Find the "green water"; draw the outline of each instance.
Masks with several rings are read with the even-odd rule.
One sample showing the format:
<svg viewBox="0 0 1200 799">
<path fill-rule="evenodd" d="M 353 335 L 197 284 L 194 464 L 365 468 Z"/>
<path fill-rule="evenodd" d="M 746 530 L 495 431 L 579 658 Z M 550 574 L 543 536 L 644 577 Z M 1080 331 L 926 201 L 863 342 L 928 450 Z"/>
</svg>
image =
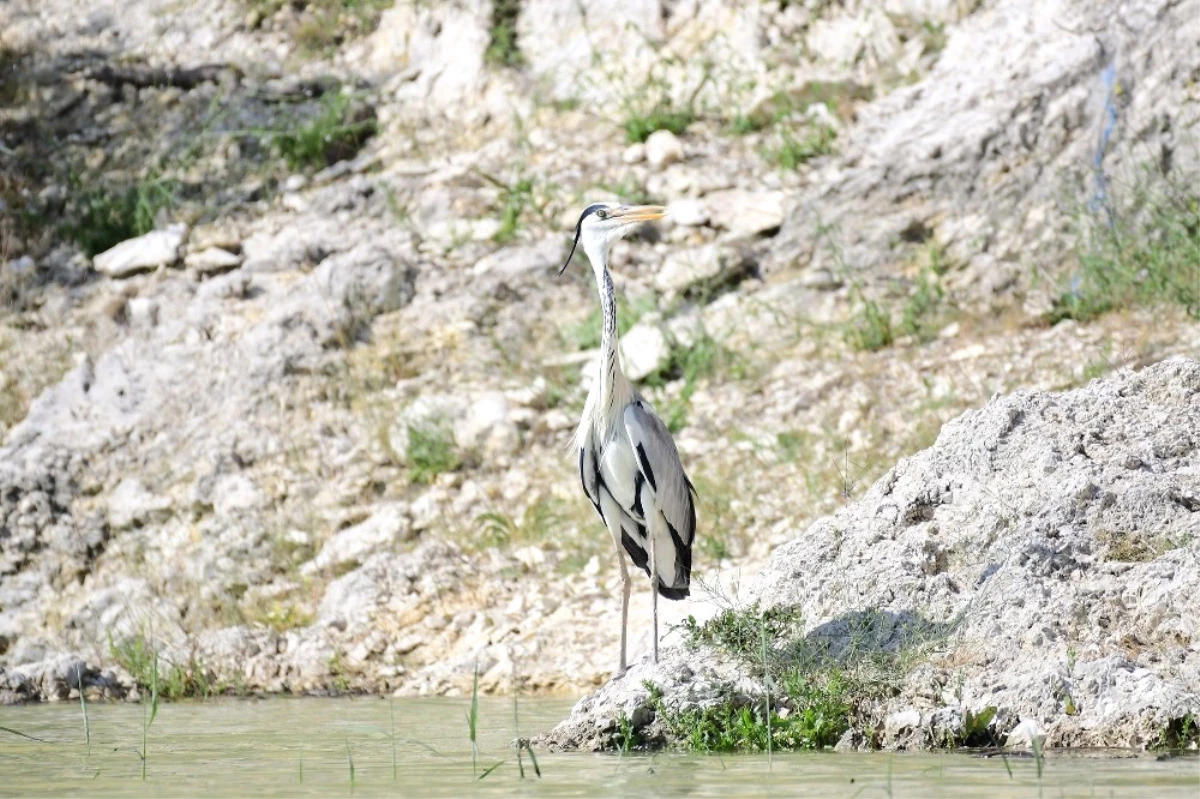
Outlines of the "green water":
<svg viewBox="0 0 1200 799">
<path fill-rule="evenodd" d="M 769 796 L 958 797 L 1091 796 L 1197 797 L 1200 793 L 1200 758 L 1188 758 L 1048 756 L 1040 781 L 1033 759 L 1009 759 L 1010 774 L 1001 760 L 956 755 L 802 753 L 767 756 L 539 754 L 540 781 L 525 757 L 526 779 L 520 780 L 515 752 L 507 747 L 514 734 L 512 700 L 480 701 L 478 772 L 505 761 L 480 782 L 474 775 L 466 719 L 468 699 L 354 699 L 228 700 L 163 705 L 149 731 L 145 783 L 141 779 L 142 707 L 128 704 L 89 706 L 91 745 L 86 744 L 79 705 L 70 703 L 0 708 L 0 725 L 45 740 L 33 741 L 0 731 L 0 796 L 446 796 Z M 559 700 L 523 700 L 519 717 L 522 735 L 543 731 L 567 713 L 571 703 Z M 352 785 L 346 748 L 355 765 Z"/>
</svg>

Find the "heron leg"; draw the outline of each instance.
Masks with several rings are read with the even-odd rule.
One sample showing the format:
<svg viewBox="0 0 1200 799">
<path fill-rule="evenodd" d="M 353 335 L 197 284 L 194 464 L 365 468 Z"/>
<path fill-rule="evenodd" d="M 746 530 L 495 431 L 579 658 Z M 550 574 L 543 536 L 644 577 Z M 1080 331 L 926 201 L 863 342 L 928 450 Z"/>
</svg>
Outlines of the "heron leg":
<svg viewBox="0 0 1200 799">
<path fill-rule="evenodd" d="M 627 669 L 627 624 L 629 604 L 631 589 L 631 581 L 623 552 L 618 550 L 618 560 L 621 568 L 622 586 L 621 627 L 620 660 L 618 675 L 623 675 Z"/>
<path fill-rule="evenodd" d="M 650 543 L 650 580 L 652 592 L 653 641 L 653 660 L 656 665 L 659 659 L 658 650 L 659 646 L 658 629 L 658 577 L 656 567 L 656 537 L 652 531 L 649 535 Z"/>
</svg>

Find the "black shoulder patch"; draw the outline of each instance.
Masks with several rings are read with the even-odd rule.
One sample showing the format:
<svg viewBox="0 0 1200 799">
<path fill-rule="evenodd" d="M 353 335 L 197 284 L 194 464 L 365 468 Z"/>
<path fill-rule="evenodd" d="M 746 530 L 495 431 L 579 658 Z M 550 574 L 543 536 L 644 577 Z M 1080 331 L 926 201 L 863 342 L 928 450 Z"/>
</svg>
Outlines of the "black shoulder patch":
<svg viewBox="0 0 1200 799">
<path fill-rule="evenodd" d="M 639 462 L 642 471 L 653 490 L 657 491 L 656 482 L 652 469 L 648 461 L 643 445 L 639 442 L 636 447 Z"/>
</svg>

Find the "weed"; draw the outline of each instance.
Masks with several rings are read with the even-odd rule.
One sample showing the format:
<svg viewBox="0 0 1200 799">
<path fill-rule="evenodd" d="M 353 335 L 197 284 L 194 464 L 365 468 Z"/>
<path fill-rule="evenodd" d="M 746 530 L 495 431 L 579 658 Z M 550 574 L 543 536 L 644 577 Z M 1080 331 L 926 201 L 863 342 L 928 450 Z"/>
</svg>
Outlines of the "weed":
<svg viewBox="0 0 1200 799">
<path fill-rule="evenodd" d="M 508 546 L 519 543 L 535 543 L 547 541 L 553 533 L 561 528 L 566 516 L 562 501 L 551 495 L 540 495 L 526 507 L 519 520 L 515 520 L 505 514 L 493 511 L 481 514 L 475 519 L 478 530 L 478 539 L 486 546 Z"/>
<path fill-rule="evenodd" d="M 639 730 L 635 729 L 629 717 L 625 712 L 621 710 L 617 719 L 617 729 L 614 735 L 614 745 L 619 752 L 626 753 L 644 744 Z"/>
<path fill-rule="evenodd" d="M 493 240 L 498 244 L 506 244 L 515 238 L 519 227 L 522 214 L 532 200 L 533 183 L 525 178 L 519 180 L 511 187 L 505 189 L 500 229 L 493 236 Z"/>
<path fill-rule="evenodd" d="M 179 183 L 156 172 L 152 172 L 133 186 L 121 188 L 101 182 L 95 185 L 85 185 L 80 177 L 73 175 L 69 180 L 71 207 L 61 228 L 63 235 L 75 241 L 87 256 L 91 257 L 121 242 L 153 230 L 159 213 L 175 206 Z"/>
<path fill-rule="evenodd" d="M 149 688 L 151 697 L 148 709 L 144 702 L 142 706 L 143 714 L 142 745 L 140 754 L 141 766 L 141 778 L 144 783 L 147 776 L 148 748 L 148 730 L 156 718 L 159 706 L 158 660 L 157 651 L 152 649 L 151 670 L 151 680 Z"/>
<path fill-rule="evenodd" d="M 492 4 L 490 34 L 490 41 L 485 54 L 485 60 L 494 66 L 516 68 L 524 64 L 524 58 L 519 48 L 516 28 L 520 10 L 520 0 L 493 0 Z"/>
<path fill-rule="evenodd" d="M 217 686 L 205 666 L 193 659 L 183 663 L 164 663 L 157 650 L 148 639 L 139 634 L 117 643 L 109 636 L 109 651 L 115 662 L 127 671 L 133 678 L 140 690 L 149 690 L 153 687 L 154 694 L 170 701 L 186 698 L 205 698 L 217 692 Z"/>
<path fill-rule="evenodd" d="M 351 95 L 331 90 L 322 97 L 320 114 L 293 131 L 272 131 L 265 135 L 271 145 L 293 170 L 312 168 L 319 169 L 354 156 L 377 131 L 377 125 L 373 110 L 355 102 Z"/>
<path fill-rule="evenodd" d="M 852 285 L 851 295 L 855 308 L 843 329 L 843 335 L 847 344 L 856 350 L 874 352 L 889 346 L 894 342 L 895 336 L 889 312 L 874 301 L 867 297 L 858 283 Z"/>
<path fill-rule="evenodd" d="M 1186 186 L 1176 185 L 1168 180 L 1154 185 L 1147 178 L 1143 184 L 1132 188 L 1130 201 L 1121 205 L 1109 204 L 1100 215 L 1080 215 L 1076 222 L 1076 246 L 1078 270 L 1049 313 L 1051 324 L 1066 319 L 1086 321 L 1115 310 L 1141 306 L 1181 305 L 1191 317 L 1200 319 L 1200 199 Z"/>
<path fill-rule="evenodd" d="M 785 169 L 794 170 L 813 158 L 830 154 L 834 151 L 833 144 L 836 138 L 836 133 L 832 128 L 818 124 L 811 128 L 803 137 L 798 139 L 787 129 L 780 131 L 780 145 L 766 153 L 768 160 Z"/>
<path fill-rule="evenodd" d="M 1167 537 L 1142 531 L 1116 531 L 1102 530 L 1096 533 L 1097 540 L 1106 547 L 1103 554 L 1104 560 L 1116 562 L 1134 563 L 1151 562 L 1166 552 L 1183 546 L 1180 542 Z"/>
<path fill-rule="evenodd" d="M 1158 734 L 1156 741 L 1150 747 L 1155 749 L 1168 749 L 1179 750 L 1200 748 L 1200 719 L 1191 712 L 1182 717 L 1171 720 Z"/>
<path fill-rule="evenodd" d="M 627 140 L 631 143 L 645 142 L 651 134 L 659 130 L 667 130 L 677 135 L 682 134 L 691 123 L 695 121 L 696 115 L 692 109 L 675 107 L 665 98 L 643 113 L 632 113 L 625 119 L 624 126 Z"/>
<path fill-rule="evenodd" d="M 375 30 L 383 11 L 393 4 L 393 0 L 307 0 L 303 3 L 292 3 L 303 12 L 299 21 L 292 30 L 292 36 L 303 52 L 311 54 L 328 54 L 332 49 L 348 40 L 364 36 Z M 273 16 L 288 4 L 288 0 L 243 0 L 245 6 L 261 20 Z"/>
<path fill-rule="evenodd" d="M 899 329 L 905 334 L 913 337 L 920 341 L 927 341 L 934 337 L 939 329 L 937 312 L 944 299 L 944 292 L 933 271 L 922 271 L 918 277 L 916 288 L 902 308 Z"/>
<path fill-rule="evenodd" d="M 688 646 L 709 645 L 732 655 L 763 680 L 767 694 L 763 703 L 733 698 L 706 707 L 675 710 L 666 707 L 658 690 L 651 691 L 650 703 L 665 726 L 670 739 L 687 749 L 726 750 L 817 749 L 832 746 L 851 726 L 864 726 L 872 707 L 898 691 L 901 678 L 923 654 L 923 645 L 934 640 L 935 631 L 921 627 L 897 642 L 897 634 L 911 629 L 911 623 L 888 614 L 866 612 L 841 620 L 840 632 L 828 639 L 815 634 L 803 635 L 803 621 L 795 611 L 784 607 L 762 610 L 756 605 L 740 610 L 728 609 L 701 626 L 690 617 L 683 626 Z"/>
<path fill-rule="evenodd" d="M 466 716 L 468 725 L 468 729 L 472 758 L 473 774 L 478 772 L 478 756 L 479 752 L 477 741 L 478 703 L 478 696 L 479 678 L 478 667 L 476 663 L 470 706 Z"/>
<path fill-rule="evenodd" d="M 408 442 L 406 459 L 412 481 L 418 483 L 429 483 L 439 474 L 460 468 L 462 461 L 456 450 L 453 434 L 444 422 L 429 422 L 408 425 Z"/>
</svg>

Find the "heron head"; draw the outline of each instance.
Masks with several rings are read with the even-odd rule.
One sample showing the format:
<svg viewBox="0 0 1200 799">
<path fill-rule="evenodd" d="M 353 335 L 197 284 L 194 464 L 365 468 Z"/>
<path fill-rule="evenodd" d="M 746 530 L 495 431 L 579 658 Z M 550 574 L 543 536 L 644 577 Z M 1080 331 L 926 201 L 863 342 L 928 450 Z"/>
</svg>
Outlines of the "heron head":
<svg viewBox="0 0 1200 799">
<path fill-rule="evenodd" d="M 589 253 L 604 252 L 613 242 L 622 238 L 644 222 L 660 219 L 667 213 L 663 206 L 649 205 L 626 205 L 595 203 L 587 207 L 581 215 L 577 224 L 574 242 L 570 253 L 559 274 L 564 272 L 581 240 Z"/>
</svg>

